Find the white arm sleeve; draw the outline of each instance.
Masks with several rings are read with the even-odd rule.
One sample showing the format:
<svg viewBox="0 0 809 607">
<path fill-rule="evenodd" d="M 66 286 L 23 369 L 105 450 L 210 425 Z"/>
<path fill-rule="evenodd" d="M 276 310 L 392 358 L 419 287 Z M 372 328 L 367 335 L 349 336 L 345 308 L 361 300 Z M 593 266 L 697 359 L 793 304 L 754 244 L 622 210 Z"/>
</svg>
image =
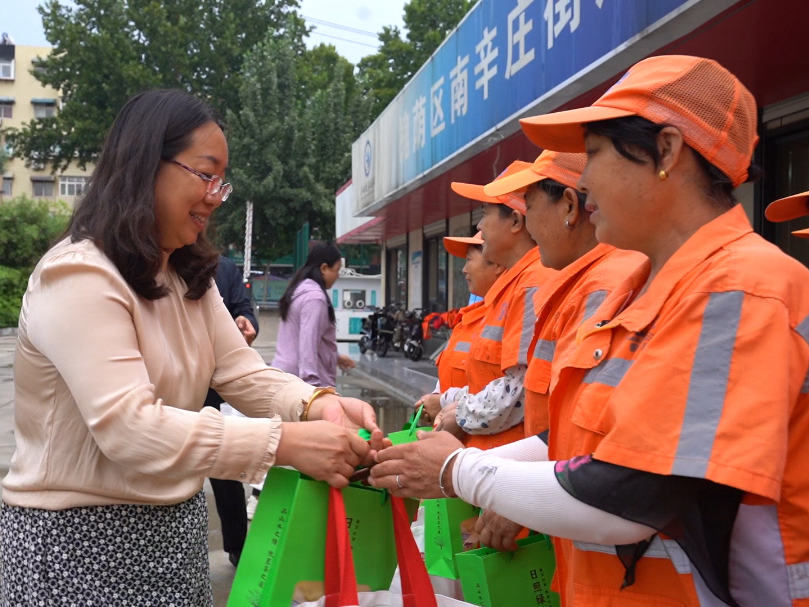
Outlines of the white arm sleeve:
<svg viewBox="0 0 809 607">
<path fill-rule="evenodd" d="M 527 365 L 516 365 L 505 370 L 505 376 L 489 383 L 483 390 L 476 394 L 463 393 L 457 400 L 456 419 L 459 426 L 468 434 L 485 435 L 495 434 L 509 429 L 524 421 L 524 380 Z"/>
<path fill-rule="evenodd" d="M 503 459 L 524 462 L 536 462 L 548 460 L 548 445 L 541 439 L 537 436 L 532 436 L 521 440 L 488 450 L 487 453 L 493 456 Z"/>
<path fill-rule="evenodd" d="M 452 473 L 454 490 L 464 501 L 491 511 L 533 530 L 557 537 L 609 546 L 631 544 L 650 538 L 657 531 L 644 525 L 635 523 L 585 504 L 567 493 L 557 481 L 554 471 L 555 461 L 521 462 L 511 461 L 494 455 L 494 450 L 486 451 L 470 448 L 458 454 Z"/>
<path fill-rule="evenodd" d="M 441 393 L 440 388 L 440 384 L 438 380 L 437 379 L 435 387 L 432 393 L 435 394 L 439 394 Z"/>
</svg>

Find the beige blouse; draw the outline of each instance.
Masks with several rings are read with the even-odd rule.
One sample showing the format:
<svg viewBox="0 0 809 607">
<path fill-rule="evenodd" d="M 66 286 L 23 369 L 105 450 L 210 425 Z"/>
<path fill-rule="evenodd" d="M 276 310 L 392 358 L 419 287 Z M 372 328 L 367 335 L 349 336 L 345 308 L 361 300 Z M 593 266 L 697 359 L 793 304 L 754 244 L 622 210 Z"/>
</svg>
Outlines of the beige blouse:
<svg viewBox="0 0 809 607">
<path fill-rule="evenodd" d="M 197 302 L 184 298 L 185 282 L 170 268 L 159 276 L 170 286 L 171 295 L 150 303 L 135 294 L 109 259 L 91 241 L 61 242 L 46 254 L 33 272 L 23 301 L 14 367 L 16 451 L 3 486 L 3 499 L 8 505 L 52 509 L 121 503 L 174 504 L 190 498 L 200 490 L 205 477 L 257 482 L 273 464 L 283 421 L 298 421 L 302 409 L 301 400 L 310 398 L 313 388 L 292 375 L 267 367 L 257 352 L 249 348 L 225 307 L 215 285 Z M 229 403 L 251 418 L 223 417 L 215 408 L 201 408 L 210 385 Z"/>
</svg>

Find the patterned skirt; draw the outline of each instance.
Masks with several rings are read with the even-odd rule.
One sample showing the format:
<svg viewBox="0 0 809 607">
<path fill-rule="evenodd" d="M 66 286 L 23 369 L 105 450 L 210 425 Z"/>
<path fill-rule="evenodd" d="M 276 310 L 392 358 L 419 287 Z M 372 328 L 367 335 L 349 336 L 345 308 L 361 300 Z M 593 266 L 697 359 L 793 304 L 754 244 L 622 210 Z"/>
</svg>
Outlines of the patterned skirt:
<svg viewBox="0 0 809 607">
<path fill-rule="evenodd" d="M 0 539 L 2 583 L 0 587 L 0 605 L 9 607 L 43 605 L 110 607 L 149 606 L 204 607 L 213 605 L 208 556 L 206 500 L 202 491 L 191 499 L 173 506 L 116 505 L 74 508 L 56 511 L 3 505 L 0 514 Z"/>
</svg>

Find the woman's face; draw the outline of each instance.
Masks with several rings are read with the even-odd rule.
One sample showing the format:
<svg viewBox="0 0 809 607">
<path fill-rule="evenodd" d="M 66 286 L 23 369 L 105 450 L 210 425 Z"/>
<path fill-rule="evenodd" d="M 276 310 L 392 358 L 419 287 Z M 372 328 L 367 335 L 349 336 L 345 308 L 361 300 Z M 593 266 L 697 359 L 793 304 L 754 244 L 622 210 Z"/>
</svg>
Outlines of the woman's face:
<svg viewBox="0 0 809 607">
<path fill-rule="evenodd" d="M 340 259 L 330 266 L 325 263 L 321 264 L 321 270 L 324 280 L 325 288 L 327 289 L 331 288 L 339 277 L 342 261 Z"/>
<path fill-rule="evenodd" d="M 526 227 L 531 236 L 537 244 L 543 265 L 550 268 L 560 270 L 569 265 L 574 243 L 573 239 L 574 233 L 569 229 L 565 227 L 568 205 L 565 198 L 555 201 L 543 190 L 536 184 L 532 184 L 526 194 Z"/>
<path fill-rule="evenodd" d="M 497 279 L 499 275 L 498 268 L 496 264 L 486 261 L 481 250 L 474 247 L 470 246 L 467 249 L 466 262 L 462 270 L 468 286 L 470 293 L 480 297 L 484 297 Z"/>
<path fill-rule="evenodd" d="M 515 243 L 515 236 L 511 229 L 514 221 L 512 217 L 503 217 L 499 209 L 503 205 L 486 203 L 483 208 L 483 216 L 476 228 L 482 232 L 482 237 L 484 241 L 483 254 L 486 259 L 496 264 L 507 265 L 508 256 Z"/>
<path fill-rule="evenodd" d="M 587 194 L 586 210 L 591 211 L 590 221 L 594 224 L 596 237 L 599 242 L 609 244 L 621 249 L 647 251 L 650 243 L 654 241 L 657 223 L 666 201 L 654 194 L 659 180 L 651 164 L 638 164 L 620 155 L 609 138 L 587 133 L 585 142 L 588 159 L 585 169 L 578 183 L 578 189 Z"/>
<path fill-rule="evenodd" d="M 207 224 L 214 210 L 222 204 L 221 194 L 207 195 L 208 183 L 197 175 L 172 162 L 162 161 L 159 167 L 155 183 L 155 213 L 160 247 L 169 252 L 194 243 Z M 175 160 L 207 176 L 218 176 L 223 178 L 228 162 L 228 147 L 224 134 L 217 124 L 210 122 L 199 127 L 192 133 L 190 146 L 175 156 Z"/>
</svg>

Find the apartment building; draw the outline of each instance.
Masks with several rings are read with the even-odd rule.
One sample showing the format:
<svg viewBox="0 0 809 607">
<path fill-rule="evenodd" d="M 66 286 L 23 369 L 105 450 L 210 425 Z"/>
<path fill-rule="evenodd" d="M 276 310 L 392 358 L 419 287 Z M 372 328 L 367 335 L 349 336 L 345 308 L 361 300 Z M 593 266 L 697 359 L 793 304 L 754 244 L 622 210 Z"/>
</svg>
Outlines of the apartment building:
<svg viewBox="0 0 809 607">
<path fill-rule="evenodd" d="M 6 145 L 1 132 L 8 128 L 17 128 L 30 121 L 52 116 L 59 112 L 60 104 L 59 92 L 52 88 L 41 84 L 33 75 L 35 59 L 47 57 L 52 47 L 43 47 L 16 45 L 5 33 L 0 41 L 0 143 Z M 63 172 L 53 172 L 52 167 L 41 164 L 31 163 L 27 167 L 24 159 L 10 158 L 12 150 L 5 146 L 8 157 L 2 177 L 2 198 L 7 200 L 21 195 L 55 202 L 60 200 L 72 205 L 84 187 L 93 167 L 88 165 L 84 171 L 73 163 Z"/>
</svg>

